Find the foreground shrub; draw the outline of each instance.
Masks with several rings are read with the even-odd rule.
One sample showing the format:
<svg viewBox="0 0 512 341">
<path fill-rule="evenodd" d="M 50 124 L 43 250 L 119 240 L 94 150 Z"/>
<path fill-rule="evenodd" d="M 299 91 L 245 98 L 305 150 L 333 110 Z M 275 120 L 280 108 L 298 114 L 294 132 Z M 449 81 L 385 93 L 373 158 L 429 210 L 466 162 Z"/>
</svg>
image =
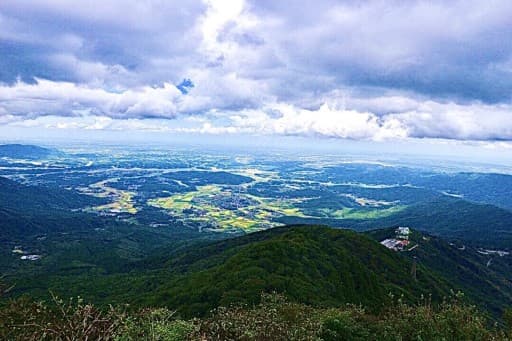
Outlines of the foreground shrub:
<svg viewBox="0 0 512 341">
<path fill-rule="evenodd" d="M 0 298 L 9 292 L 15 286 L 10 286 L 5 283 L 4 280 L 4 276 L 0 276 Z"/>
<path fill-rule="evenodd" d="M 65 302 L 54 297 L 53 304 L 49 306 L 42 302 L 35 302 L 27 298 L 22 298 L 11 301 L 0 310 L 0 339 L 5 340 L 113 340 L 123 323 L 125 316 L 123 312 L 111 307 L 107 311 L 102 311 L 89 304 L 85 304 L 79 299 Z"/>
<path fill-rule="evenodd" d="M 500 330 L 496 324 L 492 325 L 475 307 L 465 304 L 458 295 L 436 306 L 431 304 L 428 300 L 418 305 L 408 305 L 399 300 L 379 314 L 371 314 L 361 307 L 350 305 L 335 309 L 314 308 L 303 304 L 289 302 L 283 296 L 276 294 L 263 294 L 260 304 L 251 307 L 242 305 L 216 309 L 208 318 L 185 321 L 175 319 L 174 312 L 165 308 L 151 308 L 129 313 L 123 308 L 109 308 L 102 311 L 89 304 L 85 304 L 79 299 L 65 302 L 56 298 L 48 304 L 21 298 L 7 302 L 0 307 L 0 340 L 162 340 L 262 340 L 394 340 L 508 340 L 505 331 Z M 511 313 L 507 311 L 504 315 L 505 326 L 509 323 Z"/>
<path fill-rule="evenodd" d="M 194 339 L 213 340 L 376 340 L 408 340 L 508 340 L 505 334 L 494 325 L 490 325 L 487 319 L 473 306 L 465 304 L 457 295 L 437 306 L 432 305 L 428 300 L 418 305 L 408 305 L 399 300 L 377 315 L 368 313 L 361 307 L 349 305 L 336 309 L 319 309 L 288 302 L 281 295 L 263 295 L 262 302 L 255 307 L 239 306 L 217 309 L 210 318 L 199 320 L 199 329 L 192 335 Z"/>
<path fill-rule="evenodd" d="M 275 295 L 263 294 L 260 304 L 250 309 L 245 306 L 233 306 L 229 308 L 218 308 L 211 317 L 199 321 L 199 330 L 191 337 L 195 339 L 220 340 L 311 340 L 318 339 L 317 334 L 320 328 L 319 320 L 314 309 L 304 305 L 287 302 L 282 295 Z"/>
<path fill-rule="evenodd" d="M 363 320 L 366 318 L 365 312 L 363 308 L 352 306 L 348 306 L 342 310 L 343 309 L 332 309 L 325 312 L 321 317 L 321 328 L 318 336 L 323 340 L 331 341 L 340 340 L 368 340 L 370 336 L 370 332 L 367 326 L 367 322 Z"/>
<path fill-rule="evenodd" d="M 380 315 L 378 321 L 371 326 L 375 336 L 382 340 L 503 340 L 507 338 L 497 329 L 497 325 L 491 326 L 485 317 L 473 306 L 465 304 L 461 299 L 462 294 L 457 294 L 445 301 L 436 308 L 428 301 L 420 305 L 412 306 L 399 301 Z"/>
<path fill-rule="evenodd" d="M 162 340 L 171 341 L 186 340 L 190 334 L 196 331 L 196 325 L 191 322 L 173 319 L 174 312 L 164 308 L 158 308 L 156 309 L 143 309 L 142 311 L 127 318 L 123 326 L 118 332 L 117 340 Z"/>
</svg>

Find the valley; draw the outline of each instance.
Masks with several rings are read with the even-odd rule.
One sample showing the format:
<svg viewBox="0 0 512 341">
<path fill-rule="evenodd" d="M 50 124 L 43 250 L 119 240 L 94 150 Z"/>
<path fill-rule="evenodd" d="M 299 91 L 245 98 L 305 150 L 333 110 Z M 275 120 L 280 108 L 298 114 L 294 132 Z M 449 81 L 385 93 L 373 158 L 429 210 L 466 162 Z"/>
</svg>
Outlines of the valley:
<svg viewBox="0 0 512 341">
<path fill-rule="evenodd" d="M 286 159 L 278 159 L 267 153 L 257 151 L 253 154 L 219 150 L 203 151 L 144 149 L 111 146 L 107 149 L 95 150 L 68 149 L 63 152 L 45 153 L 41 159 L 21 160 L 18 153 L 0 159 L 0 175 L 24 184 L 64 189 L 100 200 L 100 204 L 85 205 L 79 209 L 85 212 L 111 216 L 117 219 L 155 226 L 164 226 L 178 222 L 194 229 L 203 229 L 221 232 L 231 231 L 248 232 L 261 230 L 291 221 L 295 223 L 313 221 L 342 227 L 360 221 L 390 219 L 427 202 L 457 199 L 461 202 L 488 204 L 509 210 L 512 209 L 512 198 L 500 194 L 512 190 L 512 175 L 437 171 L 423 168 L 338 156 L 290 156 Z M 495 179 L 501 180 L 503 185 L 496 191 Z"/>
<path fill-rule="evenodd" d="M 508 176 L 496 174 L 453 172 L 358 160 L 295 156 L 285 160 L 265 153 L 241 154 L 235 152 L 134 149 L 112 149 L 88 151 L 70 149 L 25 160 L 14 157 L 0 157 L 0 242 L 2 246 L 0 269 L 6 280 L 16 284 L 10 293 L 14 297 L 27 293 L 38 298 L 48 298 L 48 289 L 67 297 L 80 295 L 97 304 L 128 303 L 138 306 L 173 306 L 184 316 L 199 316 L 218 306 L 239 302 L 257 303 L 261 292 L 280 291 L 292 300 L 318 306 L 348 303 L 360 304 L 377 309 L 387 304 L 387 294 L 402 295 L 411 303 L 421 296 L 430 295 L 438 302 L 453 290 L 463 290 L 469 300 L 493 316 L 498 317 L 504 308 L 512 303 L 512 261 L 510 245 L 512 234 L 510 203 L 502 200 L 499 192 L 490 199 L 497 177 L 506 179 L 500 186 L 509 191 Z M 411 230 L 406 243 L 394 233 L 399 225 Z M 487 196 L 479 196 L 469 181 L 478 182 L 478 191 L 487 191 Z"/>
</svg>

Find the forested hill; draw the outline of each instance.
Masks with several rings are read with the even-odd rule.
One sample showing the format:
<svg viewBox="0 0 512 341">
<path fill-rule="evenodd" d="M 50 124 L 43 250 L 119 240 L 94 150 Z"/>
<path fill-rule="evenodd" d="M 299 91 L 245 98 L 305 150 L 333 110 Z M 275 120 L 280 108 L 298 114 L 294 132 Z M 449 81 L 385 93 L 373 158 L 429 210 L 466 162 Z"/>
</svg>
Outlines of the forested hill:
<svg viewBox="0 0 512 341">
<path fill-rule="evenodd" d="M 41 159 L 46 158 L 52 156 L 58 156 L 63 154 L 57 150 L 42 147 L 33 145 L 13 144 L 4 144 L 0 146 L 0 157 L 6 157 L 18 159 Z"/>
<path fill-rule="evenodd" d="M 430 234 L 439 236 L 447 240 L 461 240 L 470 245 L 492 248 L 502 248 L 509 249 L 512 245 L 512 211 L 492 205 L 472 202 L 457 198 L 445 196 L 437 196 L 409 206 L 404 209 L 384 217 L 372 219 L 336 219 L 322 221 L 331 226 L 350 228 L 358 231 L 362 231 L 387 227 L 408 226 Z M 283 223 L 288 224 L 304 223 L 314 224 L 320 221 L 319 219 L 289 217 L 281 218 Z"/>
<path fill-rule="evenodd" d="M 444 197 L 439 198 L 413 205 L 402 211 L 388 217 L 358 223 L 352 226 L 358 229 L 364 227 L 376 228 L 388 226 L 410 226 L 428 233 L 440 236 L 446 239 L 457 239 L 473 245 L 491 247 L 508 248 L 512 247 L 512 212 L 492 205 L 475 203 L 456 198 Z"/>
<path fill-rule="evenodd" d="M 34 186 L 21 184 L 4 177 L 0 177 L 0 207 L 22 212 L 28 215 L 34 214 L 55 209 L 60 210 L 67 210 L 81 208 L 88 205 L 106 203 L 104 199 L 88 196 L 72 191 L 42 186 Z"/>
<path fill-rule="evenodd" d="M 293 320 L 302 331 L 309 330 L 307 319 L 319 318 L 330 325 L 312 326 L 312 333 L 322 333 L 322 339 L 332 339 L 330 328 L 334 328 L 334 335 L 359 335 L 360 330 L 376 330 L 373 339 L 382 339 L 380 328 L 383 323 L 394 324 L 393 319 L 400 317 L 403 324 L 398 323 L 395 327 L 406 335 L 422 335 L 430 339 L 436 335 L 474 335 L 469 339 L 481 339 L 486 324 L 476 310 L 468 310 L 461 305 L 441 302 L 459 289 L 475 288 L 466 295 L 466 301 L 481 303 L 480 298 L 494 305 L 499 298 L 502 309 L 510 305 L 510 290 L 505 286 L 496 298 L 484 297 L 497 294 L 495 290 L 499 284 L 491 271 L 485 271 L 478 256 L 465 254 L 471 250 L 446 243 L 440 239 L 413 231 L 408 249 L 401 252 L 393 251 L 380 244 L 378 240 L 394 236 L 394 229 L 373 231 L 368 235 L 320 226 L 286 226 L 226 240 L 211 242 L 201 242 L 183 249 L 162 248 L 146 260 L 133 263 L 128 272 L 108 274 L 101 273 L 54 275 L 46 287 L 61 297 L 80 295 L 86 299 L 103 305 L 129 303 L 132 311 L 144 308 L 142 315 L 135 315 L 130 328 L 144 329 L 150 312 L 156 316 L 170 316 L 169 310 L 154 309 L 161 306 L 176 311 L 171 318 L 205 317 L 178 323 L 192 332 L 196 323 L 208 333 L 242 333 L 255 327 L 236 319 L 246 316 L 274 325 L 284 324 L 287 331 Z M 261 293 L 278 292 L 294 304 L 262 301 Z M 221 309 L 211 313 L 213 308 L 248 303 L 244 308 Z M 18 312 L 23 302 L 4 312 L 10 318 Z M 39 314 L 34 320 L 49 318 L 53 324 L 57 314 L 49 316 Z M 480 326 L 477 332 L 466 330 L 469 324 Z M 418 317 L 414 328 L 402 329 Z M 124 330 L 126 324 L 118 324 L 123 333 L 132 332 Z M 310 313 L 298 314 L 298 308 L 305 309 Z M 492 311 L 496 319 L 503 311 Z M 337 310 L 323 310 L 328 307 L 337 307 Z M 344 303 L 352 303 L 357 305 L 346 307 Z M 475 281 L 463 286 L 465 280 Z M 327 317 L 335 313 L 332 321 Z M 174 328 L 171 323 L 164 328 Z M 452 322 L 443 323 L 445 318 Z"/>
<path fill-rule="evenodd" d="M 257 303 L 262 292 L 281 292 L 291 300 L 318 306 L 334 306 L 346 303 L 361 304 L 369 308 L 378 310 L 390 302 L 390 293 L 411 301 L 419 300 L 421 296 L 433 295 L 435 301 L 450 293 L 451 284 L 429 269 L 420 265 L 415 280 L 411 274 L 413 263 L 410 259 L 388 249 L 366 236 L 352 231 L 332 229 L 319 226 L 291 226 L 277 228 L 227 240 L 198 244 L 177 252 L 172 249 L 161 249 L 158 253 L 144 261 L 136 263 L 129 273 L 97 277 L 84 283 L 82 278 L 67 278 L 69 284 L 65 284 L 62 278 L 54 284 L 56 289 L 78 285 L 86 297 L 96 296 L 95 292 L 108 292 L 109 297 L 102 296 L 102 300 L 120 302 L 127 301 L 136 306 L 165 306 L 177 309 L 181 316 L 202 316 L 215 307 L 235 303 Z"/>
<path fill-rule="evenodd" d="M 455 288 L 462 291 L 474 303 L 483 309 L 490 312 L 496 316 L 500 316 L 504 307 L 512 304 L 512 283 L 510 279 L 512 275 L 512 257 L 508 254 L 503 254 L 488 252 L 483 249 L 465 244 L 463 242 L 449 243 L 441 238 L 426 234 L 413 230 L 409 238 L 410 244 L 409 251 L 399 253 L 404 257 L 415 260 L 420 264 L 437 273 L 445 279 Z M 395 237 L 395 228 L 374 230 L 364 233 L 378 241 Z"/>
<path fill-rule="evenodd" d="M 24 185 L 0 176 L 0 241 L 17 240 L 31 238 L 37 234 L 61 231 L 71 232 L 75 229 L 81 230 L 101 227 L 94 216 L 71 211 L 87 205 L 104 203 L 101 199 L 82 195 L 71 191 L 35 186 Z"/>
</svg>

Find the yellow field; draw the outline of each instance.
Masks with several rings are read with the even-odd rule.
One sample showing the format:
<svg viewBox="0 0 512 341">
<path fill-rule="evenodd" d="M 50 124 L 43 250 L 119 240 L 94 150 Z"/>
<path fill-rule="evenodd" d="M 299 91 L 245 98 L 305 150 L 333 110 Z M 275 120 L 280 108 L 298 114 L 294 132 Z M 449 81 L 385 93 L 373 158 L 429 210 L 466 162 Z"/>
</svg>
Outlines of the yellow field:
<svg viewBox="0 0 512 341">
<path fill-rule="evenodd" d="M 206 186 L 199 186 L 196 191 L 177 194 L 167 197 L 158 198 L 149 200 L 148 205 L 168 210 L 171 214 L 186 216 L 189 220 L 197 222 L 205 222 L 217 228 L 224 229 L 238 228 L 241 229 L 257 229 L 263 227 L 275 226 L 276 224 L 271 222 L 272 214 L 280 216 L 288 215 L 293 216 L 306 217 L 298 208 L 294 208 L 291 201 L 285 202 L 281 200 L 276 202 L 267 199 L 245 194 L 243 196 L 256 202 L 258 204 L 236 209 L 224 209 L 216 205 L 214 200 L 215 196 L 232 196 L 231 192 L 223 189 L 219 186 L 215 185 L 208 185 Z M 194 213 L 188 214 L 183 213 L 188 209 L 196 210 Z M 248 171 L 253 177 L 254 173 Z"/>
<path fill-rule="evenodd" d="M 136 214 L 137 210 L 134 206 L 133 198 L 135 193 L 114 188 L 108 186 L 107 183 L 118 181 L 117 177 L 92 184 L 88 187 L 79 189 L 82 193 L 102 198 L 112 198 L 114 202 L 107 204 L 91 208 L 95 211 L 106 211 L 114 213 L 125 213 Z"/>
</svg>

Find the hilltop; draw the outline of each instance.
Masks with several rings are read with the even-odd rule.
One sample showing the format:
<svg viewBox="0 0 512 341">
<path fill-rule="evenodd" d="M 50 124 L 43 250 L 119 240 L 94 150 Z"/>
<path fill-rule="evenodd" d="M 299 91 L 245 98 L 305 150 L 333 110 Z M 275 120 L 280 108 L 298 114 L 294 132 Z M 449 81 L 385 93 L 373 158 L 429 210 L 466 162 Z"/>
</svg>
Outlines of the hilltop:
<svg viewBox="0 0 512 341">
<path fill-rule="evenodd" d="M 438 274 L 444 278 L 451 286 L 460 290 L 477 305 L 499 317 L 503 308 L 512 303 L 512 284 L 509 279 L 512 274 L 512 257 L 507 253 L 490 252 L 485 249 L 468 245 L 460 241 L 455 243 L 448 242 L 442 238 L 424 233 L 416 230 L 412 230 L 409 237 L 409 244 L 405 252 L 400 252 L 401 256 L 412 260 Z M 365 234 L 379 241 L 396 237 L 395 228 L 388 228 L 365 232 Z"/>
<path fill-rule="evenodd" d="M 410 226 L 416 229 L 448 239 L 462 240 L 471 245 L 480 246 L 508 248 L 512 245 L 512 211 L 488 204 L 482 204 L 444 196 L 411 206 L 406 209 L 391 216 L 361 223 L 352 227 L 359 228 L 363 227 L 404 226 Z"/>
<path fill-rule="evenodd" d="M 175 255 L 163 265 L 166 273 L 175 273 L 176 278 L 157 289 L 154 302 L 168 302 L 169 306 L 179 307 L 179 311 L 187 315 L 202 314 L 217 306 L 237 302 L 256 303 L 261 292 L 281 292 L 294 301 L 323 306 L 330 306 L 346 303 L 360 304 L 374 308 L 382 307 L 387 301 L 389 293 L 403 295 L 411 300 L 423 294 L 432 294 L 438 298 L 447 293 L 450 286 L 426 268 L 420 268 L 417 282 L 410 275 L 412 262 L 389 250 L 365 236 L 352 231 L 331 229 L 319 226 L 288 226 L 189 249 Z"/>
<path fill-rule="evenodd" d="M 178 248 L 174 246 L 162 248 L 143 260 L 135 262 L 123 271 L 106 275 L 54 274 L 48 277 L 41 276 L 31 280 L 32 285 L 44 282 L 47 287 L 57 293 L 69 295 L 79 294 L 98 303 L 127 302 L 135 306 L 163 306 L 175 308 L 182 316 L 201 316 L 218 306 L 234 303 L 257 303 L 262 292 L 280 292 L 292 301 L 326 307 L 349 303 L 360 304 L 374 310 L 382 309 L 389 303 L 390 294 L 414 302 L 431 295 L 436 302 L 449 294 L 451 289 L 456 290 L 460 288 L 456 283 L 452 283 L 441 273 L 425 264 L 418 264 L 416 280 L 411 274 L 413 260 L 400 253 L 392 251 L 367 236 L 352 231 L 328 228 L 321 226 L 286 226 L 226 240 L 195 243 L 191 246 Z"/>
<path fill-rule="evenodd" d="M 452 197 L 436 195 L 429 199 L 409 206 L 402 210 L 393 213 L 387 216 L 373 219 L 356 219 L 322 220 L 326 225 L 353 229 L 361 232 L 386 227 L 408 226 L 426 233 L 438 236 L 449 241 L 459 240 L 471 245 L 492 248 L 502 248 L 509 249 L 512 244 L 512 211 L 494 205 L 474 202 Z M 319 223 L 320 219 L 306 218 L 286 217 L 280 220 L 286 224 L 304 223 L 311 224 Z"/>
</svg>

